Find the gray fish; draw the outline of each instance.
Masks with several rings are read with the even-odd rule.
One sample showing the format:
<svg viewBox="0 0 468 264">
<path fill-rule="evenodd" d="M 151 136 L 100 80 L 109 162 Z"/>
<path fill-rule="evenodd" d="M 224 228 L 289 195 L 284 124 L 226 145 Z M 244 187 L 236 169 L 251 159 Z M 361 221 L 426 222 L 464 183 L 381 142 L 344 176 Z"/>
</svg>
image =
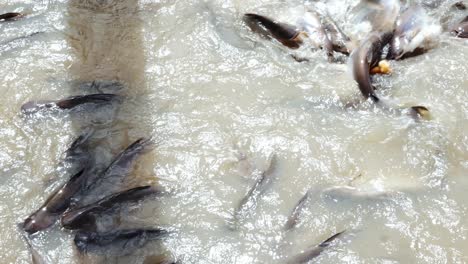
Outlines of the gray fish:
<svg viewBox="0 0 468 264">
<path fill-rule="evenodd" d="M 363 41 L 361 45 L 353 52 L 352 57 L 352 68 L 353 76 L 362 94 L 366 99 L 370 97 L 374 102 L 378 102 L 379 99 L 375 93 L 375 88 L 371 82 L 370 73 L 370 69 L 377 65 L 381 58 L 383 47 L 388 44 L 392 36 L 392 33 L 375 33 L 370 34 L 367 39 Z"/>
<path fill-rule="evenodd" d="M 468 16 L 467 16 L 457 24 L 452 31 L 452 33 L 454 33 L 456 37 L 463 38 L 468 38 Z"/>
<path fill-rule="evenodd" d="M 334 20 L 328 15 L 324 16 L 323 20 L 324 28 L 329 40 L 331 41 L 333 50 L 337 52 L 339 52 L 343 54 L 348 55 L 352 52 L 353 48 L 351 44 L 351 39 L 342 31 Z"/>
<path fill-rule="evenodd" d="M 273 154 L 270 159 L 270 163 L 267 170 L 262 173 L 259 178 L 245 196 L 240 202 L 234 213 L 234 218 L 236 226 L 243 216 L 250 211 L 255 209 L 258 198 L 269 188 L 273 181 L 272 175 L 276 172 L 277 168 L 277 158 L 275 154 Z"/>
<path fill-rule="evenodd" d="M 147 196 L 158 193 L 159 191 L 150 186 L 139 187 L 113 194 L 100 200 L 95 203 L 69 210 L 62 214 L 61 223 L 64 228 L 73 230 L 76 229 L 96 230 L 96 220 L 101 214 L 105 213 L 122 204 L 125 203 L 138 201 Z"/>
<path fill-rule="evenodd" d="M 22 235 L 24 239 L 31 254 L 31 260 L 32 264 L 44 264 L 46 263 L 43 258 L 38 252 L 39 251 L 35 250 L 30 241 L 28 237 L 23 233 Z"/>
<path fill-rule="evenodd" d="M 429 23 L 430 19 L 423 8 L 420 6 L 411 6 L 401 14 L 396 23 L 396 27 L 390 45 L 390 49 L 387 58 L 396 60 L 416 56 L 424 53 L 429 49 L 430 49 L 441 30 L 440 26 Z"/>
<path fill-rule="evenodd" d="M 307 34 L 309 40 L 310 39 L 315 47 L 324 49 L 326 52 L 328 57 L 333 57 L 333 47 L 332 43 L 329 38 L 321 21 L 321 17 L 317 12 L 311 11 L 307 11 L 303 16 L 301 21 L 301 25 Z"/>
<path fill-rule="evenodd" d="M 105 232 L 98 232 L 80 231 L 75 234 L 74 242 L 79 252 L 86 253 L 105 254 L 109 253 L 113 255 L 120 256 L 128 255 L 135 250 L 144 246 L 152 240 L 160 239 L 169 234 L 169 231 L 162 229 L 128 229 L 124 230 L 121 230 Z"/>
<path fill-rule="evenodd" d="M 0 15 L 0 22 L 3 21 L 9 21 L 16 20 L 24 16 L 23 14 L 16 12 L 9 12 Z"/>
<path fill-rule="evenodd" d="M 342 231 L 332 236 L 324 241 L 318 245 L 297 256 L 293 259 L 287 262 L 288 264 L 305 263 L 306 263 L 317 257 L 325 250 L 330 246 L 333 241 L 341 236 L 345 231 Z"/>
<path fill-rule="evenodd" d="M 296 26 L 276 21 L 268 17 L 256 14 L 250 13 L 244 14 L 244 20 L 251 30 L 267 38 L 271 38 L 275 39 L 281 43 L 285 46 L 292 49 L 296 49 L 300 47 L 303 42 L 300 36 L 301 32 Z"/>
<path fill-rule="evenodd" d="M 116 156 L 109 166 L 99 175 L 90 180 L 87 184 L 86 190 L 87 196 L 87 203 L 91 203 L 120 190 L 121 184 L 133 168 L 135 160 L 141 155 L 149 151 L 153 143 L 151 139 L 143 138 L 139 138 Z"/>
<path fill-rule="evenodd" d="M 31 234 L 47 228 L 54 224 L 60 215 L 69 207 L 71 200 L 81 189 L 84 185 L 88 176 L 84 169 L 71 177 L 69 181 L 52 193 L 40 208 L 26 219 L 23 224 L 23 230 Z"/>
<path fill-rule="evenodd" d="M 296 206 L 294 208 L 286 223 L 285 228 L 285 230 L 289 230 L 293 228 L 297 225 L 300 215 L 309 197 L 310 193 L 309 190 L 298 202 Z"/>
<path fill-rule="evenodd" d="M 50 100 L 30 101 L 22 105 L 21 111 L 26 114 L 32 114 L 45 109 L 71 109 L 80 105 L 91 103 L 94 104 L 105 104 L 110 103 L 120 98 L 117 94 L 89 94 L 87 95 L 72 96 L 56 101 Z"/>
</svg>

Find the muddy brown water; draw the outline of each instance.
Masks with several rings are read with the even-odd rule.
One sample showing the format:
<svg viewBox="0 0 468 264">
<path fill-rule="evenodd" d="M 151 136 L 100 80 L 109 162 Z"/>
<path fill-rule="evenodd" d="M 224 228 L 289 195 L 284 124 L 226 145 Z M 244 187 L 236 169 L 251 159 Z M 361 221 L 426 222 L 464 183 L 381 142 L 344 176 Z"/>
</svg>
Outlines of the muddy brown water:
<svg viewBox="0 0 468 264">
<path fill-rule="evenodd" d="M 128 187 L 146 184 L 159 185 L 169 191 L 171 195 L 147 200 L 119 211 L 119 227 L 164 227 L 174 229 L 174 234 L 123 257 L 79 256 L 73 244 L 73 233 L 63 230 L 57 225 L 32 237 L 32 245 L 48 263 L 142 263 L 146 255 L 168 254 L 184 263 L 281 263 L 338 232 L 348 230 L 339 242 L 315 260 L 320 263 L 468 263 L 467 235 L 468 145 L 468 43 L 443 34 L 439 45 L 424 55 L 392 63 L 393 74 L 376 78 L 379 92 L 402 106 L 423 105 L 431 109 L 432 121 L 415 122 L 406 116 L 386 113 L 366 102 L 354 109 L 345 108 L 346 103 L 361 99 L 346 64 L 330 64 L 322 52 L 301 51 L 312 60 L 306 63 L 297 63 L 277 45 L 252 34 L 241 21 L 244 12 L 257 12 L 293 23 L 305 5 L 303 1 L 188 1 L 111 0 L 29 1 L 9 0 L 0 4 L 0 12 L 21 11 L 29 15 L 19 20 L 0 24 L 0 97 L 0 263 L 30 263 L 30 254 L 16 225 L 39 207 L 51 192 L 68 178 L 59 167 L 68 144 L 88 126 L 96 129 L 96 161 L 104 167 L 115 154 L 139 137 L 152 137 L 157 144 L 154 150 L 142 156 L 127 183 Z M 50 99 L 95 92 L 119 93 L 125 98 L 119 106 L 94 108 L 73 113 L 47 113 L 26 117 L 19 110 L 22 104 L 33 99 Z M 268 164 L 272 152 L 276 154 L 278 164 L 269 187 L 257 200 L 253 209 L 243 216 L 242 225 L 232 228 L 236 207 Z M 357 1 L 330 1 L 329 11 L 348 32 L 359 35 L 346 12 Z M 308 190 L 310 194 L 294 230 L 284 231 L 287 219 L 296 204 Z M 463 13 L 443 7 L 430 12 L 434 17 L 451 14 L 443 19 L 446 27 Z"/>
</svg>

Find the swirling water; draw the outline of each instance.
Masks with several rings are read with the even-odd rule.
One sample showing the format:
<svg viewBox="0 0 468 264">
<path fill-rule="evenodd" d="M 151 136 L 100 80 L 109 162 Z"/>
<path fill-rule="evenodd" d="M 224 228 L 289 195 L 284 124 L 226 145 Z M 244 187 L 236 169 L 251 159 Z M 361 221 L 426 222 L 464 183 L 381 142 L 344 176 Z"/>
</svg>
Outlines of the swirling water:
<svg viewBox="0 0 468 264">
<path fill-rule="evenodd" d="M 40 206 L 54 188 L 67 179 L 59 165 L 65 150 L 73 138 L 88 126 L 98 129 L 100 165 L 108 163 L 112 156 L 140 136 L 151 137 L 158 142 L 154 150 L 138 160 L 129 185 L 157 184 L 170 191 L 170 195 L 145 201 L 121 211 L 121 227 L 158 226 L 172 228 L 175 233 L 159 243 L 151 243 L 132 254 L 117 258 L 79 255 L 73 245 L 73 233 L 61 230 L 58 225 L 33 236 L 33 245 L 48 263 L 79 263 L 83 261 L 117 263 L 142 263 L 144 256 L 167 252 L 183 263 L 281 263 L 340 231 L 346 230 L 346 234 L 337 245 L 324 252 L 316 261 L 322 263 L 468 263 L 467 235 L 468 143 L 468 43 L 443 34 L 438 46 L 424 55 L 392 63 L 393 74 L 376 78 L 380 93 L 404 106 L 423 105 L 430 109 L 433 120 L 417 122 L 406 116 L 386 113 L 366 102 L 356 108 L 346 108 L 347 103 L 360 99 L 360 94 L 345 64 L 329 63 L 321 51 L 306 53 L 313 59 L 299 64 L 277 45 L 255 36 L 242 22 L 242 14 L 254 11 L 292 23 L 304 5 L 303 1 L 210 0 L 206 1 L 144 0 L 85 0 L 31 1 L 7 0 L 0 8 L 1 13 L 14 10 L 28 13 L 22 20 L 0 24 L 0 72 L 2 97 L 0 107 L 0 258 L 2 263 L 30 263 L 30 255 L 16 225 Z M 60 113 L 25 116 L 20 113 L 21 104 L 33 99 L 51 99 L 103 91 L 118 93 L 126 97 L 118 109 L 96 108 L 70 113 Z M 237 228 L 232 228 L 235 208 L 253 185 L 260 171 L 265 170 L 273 152 L 279 161 L 271 184 Z M 347 11 L 358 1 L 330 1 L 327 10 L 350 32 L 354 30 Z M 284 226 L 294 206 L 308 190 L 310 194 L 296 228 L 285 232 Z M 440 8 L 430 14 L 436 17 L 444 15 L 450 10 Z M 92 85 L 93 81 L 110 84 L 103 88 Z M 124 85 L 112 85 L 115 80 Z"/>
</svg>

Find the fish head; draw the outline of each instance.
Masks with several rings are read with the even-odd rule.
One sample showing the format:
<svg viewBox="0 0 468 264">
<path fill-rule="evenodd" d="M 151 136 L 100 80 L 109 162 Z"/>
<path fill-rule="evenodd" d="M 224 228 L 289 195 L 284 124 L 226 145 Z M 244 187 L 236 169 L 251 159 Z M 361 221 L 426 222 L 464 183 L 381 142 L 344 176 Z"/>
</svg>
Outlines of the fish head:
<svg viewBox="0 0 468 264">
<path fill-rule="evenodd" d="M 56 220 L 56 216 L 47 211 L 47 207 L 43 207 L 37 211 L 29 216 L 23 223 L 23 230 L 30 234 L 35 233 L 42 230 L 47 228 L 53 224 L 54 224 L 55 220 Z"/>
</svg>

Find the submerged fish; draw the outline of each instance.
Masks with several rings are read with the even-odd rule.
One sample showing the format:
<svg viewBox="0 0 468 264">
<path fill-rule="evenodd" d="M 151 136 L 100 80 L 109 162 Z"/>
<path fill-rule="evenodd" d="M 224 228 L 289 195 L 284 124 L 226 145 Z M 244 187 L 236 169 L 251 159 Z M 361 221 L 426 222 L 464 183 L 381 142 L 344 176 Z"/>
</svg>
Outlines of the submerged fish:
<svg viewBox="0 0 468 264">
<path fill-rule="evenodd" d="M 23 234 L 23 237 L 26 242 L 28 248 L 31 254 L 31 263 L 34 264 L 44 264 L 46 263 L 40 254 L 34 248 L 31 243 L 29 239 L 26 235 Z"/>
<path fill-rule="evenodd" d="M 0 14 L 0 22 L 3 21 L 10 21 L 18 19 L 24 16 L 22 13 L 14 12 L 7 12 L 9 13 Z"/>
<path fill-rule="evenodd" d="M 323 17 L 323 22 L 324 28 L 329 40 L 331 41 L 333 50 L 337 52 L 344 53 L 342 54 L 348 55 L 351 53 L 354 48 L 351 39 L 344 33 L 333 19 L 328 15 Z"/>
<path fill-rule="evenodd" d="M 270 159 L 270 163 L 267 170 L 262 173 L 259 178 L 245 196 L 240 202 L 234 213 L 235 222 L 236 226 L 243 216 L 249 211 L 254 210 L 258 199 L 269 187 L 273 181 L 273 175 L 277 169 L 277 158 L 275 154 L 273 154 Z"/>
<path fill-rule="evenodd" d="M 75 245 L 80 252 L 87 253 L 89 252 L 99 254 L 111 253 L 113 255 L 123 256 L 129 254 L 135 250 L 144 246 L 152 240 L 160 239 L 169 234 L 169 231 L 162 229 L 127 229 L 123 230 L 104 232 L 100 233 L 98 232 L 80 231 L 76 233 L 74 240 Z"/>
<path fill-rule="evenodd" d="M 366 20 L 369 21 L 372 26 L 373 31 L 385 32 L 394 30 L 394 25 L 400 10 L 400 0 L 361 0 L 359 4 L 355 7 L 353 11 L 355 14 L 355 19 L 359 22 Z"/>
<path fill-rule="evenodd" d="M 99 175 L 88 182 L 86 187 L 87 193 L 87 197 L 88 203 L 99 200 L 106 196 L 116 192 L 121 188 L 121 184 L 133 168 L 135 160 L 141 155 L 149 151 L 153 143 L 151 139 L 143 138 L 139 138 L 116 156 L 109 166 Z"/>
<path fill-rule="evenodd" d="M 298 220 L 302 210 L 303 210 L 304 206 L 307 201 L 309 197 L 310 192 L 308 191 L 298 202 L 296 206 L 294 208 L 286 223 L 285 228 L 285 230 L 289 230 L 293 228 L 297 225 Z"/>
<path fill-rule="evenodd" d="M 371 33 L 367 39 L 363 41 L 361 45 L 353 52 L 351 60 L 353 77 L 358 84 L 358 86 L 362 94 L 366 99 L 370 97 L 374 102 L 378 102 L 380 100 L 375 93 L 375 88 L 372 84 L 370 74 L 370 70 L 377 65 L 382 58 L 382 51 L 384 46 L 388 44 L 391 39 L 392 35 L 391 33 Z"/>
<path fill-rule="evenodd" d="M 324 241 L 318 245 L 293 258 L 293 259 L 287 262 L 289 264 L 306 263 L 317 257 L 326 249 L 331 245 L 333 241 L 340 237 L 345 231 L 342 231 L 332 236 Z"/>
<path fill-rule="evenodd" d="M 452 31 L 455 35 L 456 37 L 463 38 L 468 38 L 468 16 L 467 16 L 459 22 L 454 28 Z"/>
<path fill-rule="evenodd" d="M 23 224 L 23 229 L 29 233 L 34 233 L 47 228 L 54 224 L 60 215 L 69 207 L 71 200 L 81 189 L 86 181 L 88 176 L 87 172 L 83 169 L 69 179 L 69 181 L 52 193 L 40 208 L 26 219 Z"/>
<path fill-rule="evenodd" d="M 61 218 L 61 223 L 64 228 L 69 229 L 77 229 L 96 230 L 96 220 L 101 214 L 105 213 L 122 204 L 122 203 L 135 202 L 140 200 L 147 196 L 160 192 L 150 186 L 139 187 L 113 194 L 100 200 L 95 203 L 69 210 L 64 213 Z"/>
<path fill-rule="evenodd" d="M 293 49 L 297 49 L 302 45 L 303 41 L 300 30 L 296 26 L 276 21 L 268 17 L 256 14 L 250 13 L 244 14 L 244 20 L 251 30 L 267 38 L 275 39 L 281 43 L 285 46 Z"/>
<path fill-rule="evenodd" d="M 44 109 L 71 109 L 80 105 L 91 103 L 94 104 L 106 104 L 114 101 L 120 98 L 117 94 L 90 94 L 88 95 L 83 95 L 67 97 L 67 98 L 55 101 L 51 100 L 30 101 L 22 105 L 21 111 L 26 114 L 32 114 Z"/>
<path fill-rule="evenodd" d="M 396 23 L 396 28 L 394 32 L 394 35 L 390 43 L 390 49 L 387 58 L 392 59 L 401 59 L 422 54 L 434 46 L 438 37 L 441 32 L 441 26 L 434 24 L 421 6 L 412 6 L 404 11 L 398 19 Z"/>
</svg>

